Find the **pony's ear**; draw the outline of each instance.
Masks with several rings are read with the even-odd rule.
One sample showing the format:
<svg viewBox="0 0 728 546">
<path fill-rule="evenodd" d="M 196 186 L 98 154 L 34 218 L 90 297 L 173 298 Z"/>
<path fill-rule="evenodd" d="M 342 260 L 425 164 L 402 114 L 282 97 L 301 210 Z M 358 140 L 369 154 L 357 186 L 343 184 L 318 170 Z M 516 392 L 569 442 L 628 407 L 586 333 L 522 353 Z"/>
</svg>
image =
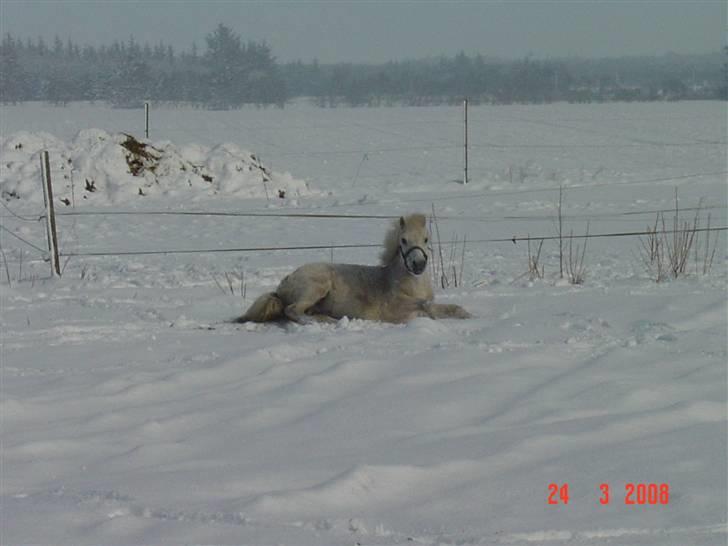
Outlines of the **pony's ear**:
<svg viewBox="0 0 728 546">
<path fill-rule="evenodd" d="M 405 221 L 404 217 L 400 217 L 399 222 L 400 228 L 404 228 L 405 226 Z"/>
</svg>

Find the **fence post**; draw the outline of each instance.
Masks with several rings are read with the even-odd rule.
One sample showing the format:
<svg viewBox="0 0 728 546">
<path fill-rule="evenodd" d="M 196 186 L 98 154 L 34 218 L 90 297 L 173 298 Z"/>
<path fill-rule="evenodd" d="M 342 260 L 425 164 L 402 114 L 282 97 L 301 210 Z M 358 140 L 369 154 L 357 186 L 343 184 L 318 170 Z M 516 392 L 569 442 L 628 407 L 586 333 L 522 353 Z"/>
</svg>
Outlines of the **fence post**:
<svg viewBox="0 0 728 546">
<path fill-rule="evenodd" d="M 468 101 L 467 97 L 464 101 L 464 184 L 466 185 L 468 182 Z"/>
<path fill-rule="evenodd" d="M 50 253 L 51 269 L 52 276 L 61 276 L 58 248 L 56 225 L 54 208 L 49 155 L 48 151 L 44 150 L 41 155 L 41 171 L 44 194 L 44 201 L 46 212 L 45 216 L 48 247 Z"/>
<path fill-rule="evenodd" d="M 145 138 L 149 140 L 149 103 L 145 102 L 144 106 L 145 114 Z"/>
</svg>

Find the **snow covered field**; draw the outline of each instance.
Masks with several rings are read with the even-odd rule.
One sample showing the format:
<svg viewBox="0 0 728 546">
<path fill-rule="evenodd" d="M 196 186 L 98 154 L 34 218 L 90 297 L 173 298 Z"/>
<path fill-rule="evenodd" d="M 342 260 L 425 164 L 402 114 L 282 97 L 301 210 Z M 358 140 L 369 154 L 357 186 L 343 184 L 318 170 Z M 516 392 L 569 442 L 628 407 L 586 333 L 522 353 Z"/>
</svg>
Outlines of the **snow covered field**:
<svg viewBox="0 0 728 546">
<path fill-rule="evenodd" d="M 701 225 L 726 226 L 726 104 L 686 103 L 474 107 L 470 111 L 470 184 L 462 186 L 462 113 L 460 108 L 316 109 L 299 103 L 283 110 L 208 111 L 152 109 L 151 144 L 203 169 L 214 180 L 188 179 L 181 166 L 132 179 L 117 147 L 122 132 L 143 136 L 143 113 L 83 103 L 60 109 L 36 104 L 0 107 L 0 189 L 4 194 L 0 236 L 7 266 L 0 264 L 1 384 L 0 544 L 258 544 L 323 545 L 360 544 L 607 545 L 713 546 L 726 543 L 728 410 L 726 233 L 721 233 L 710 274 L 698 274 L 692 257 L 686 278 L 655 284 L 642 263 L 638 237 L 589 238 L 584 285 L 559 280 L 558 242 L 543 242 L 544 280 L 528 280 L 526 244 L 489 240 L 555 235 L 555 206 L 563 184 L 566 232 L 602 234 L 640 230 L 655 222 L 655 211 L 672 209 L 677 186 L 681 208 L 702 206 Z M 376 263 L 378 248 L 68 257 L 61 280 L 49 279 L 49 265 L 13 234 L 44 248 L 37 146 L 40 141 L 53 152 L 57 212 L 205 211 L 393 216 L 437 207 L 442 240 L 467 236 L 462 286 L 439 291 L 436 299 L 466 306 L 475 319 L 391 325 L 344 319 L 333 325 L 237 325 L 225 323 L 299 264 L 314 261 Z M 381 243 L 387 219 L 125 215 L 59 216 L 60 250 L 78 253 Z M 550 484 L 568 485 L 568 503 L 551 493 Z M 95 168 L 98 191 L 85 191 L 85 176 Z M 68 196 L 73 169 L 75 208 L 57 201 Z M 609 486 L 609 501 L 603 505 L 602 483 Z"/>
</svg>

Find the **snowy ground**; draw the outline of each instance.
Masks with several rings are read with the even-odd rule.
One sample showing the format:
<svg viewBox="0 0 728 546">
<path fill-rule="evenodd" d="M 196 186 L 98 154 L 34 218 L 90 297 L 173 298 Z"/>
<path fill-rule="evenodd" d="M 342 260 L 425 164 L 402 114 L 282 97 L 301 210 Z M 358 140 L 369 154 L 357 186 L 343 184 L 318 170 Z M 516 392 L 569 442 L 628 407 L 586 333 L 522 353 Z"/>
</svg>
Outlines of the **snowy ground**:
<svg viewBox="0 0 728 546">
<path fill-rule="evenodd" d="M 377 544 L 718 545 L 726 543 L 728 406 L 726 287 L 728 260 L 723 232 L 710 275 L 696 274 L 692 261 L 688 278 L 656 284 L 644 270 L 636 237 L 589 239 L 586 283 L 576 287 L 558 279 L 557 244 L 544 242 L 545 280 L 528 281 L 525 243 L 475 241 L 554 234 L 554 205 L 563 184 L 567 231 L 609 233 L 645 229 L 659 209 L 671 209 L 676 186 L 683 209 L 703 203 L 702 225 L 726 226 L 726 104 L 708 103 L 521 106 L 471 108 L 471 185 L 462 186 L 460 110 L 456 108 L 321 110 L 299 105 L 283 110 L 202 111 L 154 109 L 151 138 L 220 173 L 253 153 L 293 189 L 285 199 L 260 194 L 259 180 L 231 178 L 216 192 L 201 184 L 193 194 L 165 187 L 141 197 L 135 190 L 77 200 L 76 208 L 57 204 L 59 213 L 170 210 L 237 211 L 395 215 L 437 206 L 443 239 L 468 235 L 463 286 L 439 291 L 437 299 L 462 304 L 475 319 L 390 325 L 343 319 L 334 325 L 235 325 L 224 323 L 298 264 L 331 259 L 331 250 L 65 258 L 63 279 L 53 281 L 38 254 L 4 230 L 0 234 L 8 268 L 0 264 L 2 310 L 0 544 L 279 544 L 306 545 Z M 92 215 L 59 217 L 60 248 L 67 253 L 379 243 L 387 226 L 384 220 Z M 83 129 L 139 134 L 143 113 L 85 104 L 63 108 L 29 105 L 0 108 L 2 139 L 51 133 L 56 148 L 79 160 L 92 156 L 76 136 Z M 5 200 L 1 224 L 14 234 L 44 247 L 44 225 L 32 219 L 41 207 L 33 189 L 38 155 L 3 148 L 0 188 L 27 188 L 27 198 Z M 625 504 L 629 484 L 669 484 L 667 504 Z M 334 249 L 334 261 L 375 263 L 377 248 Z M 551 483 L 569 486 L 569 504 L 547 504 Z M 112 185 L 129 176 L 121 162 L 103 172 Z M 610 485 L 610 502 L 602 506 L 600 484 Z"/>
</svg>

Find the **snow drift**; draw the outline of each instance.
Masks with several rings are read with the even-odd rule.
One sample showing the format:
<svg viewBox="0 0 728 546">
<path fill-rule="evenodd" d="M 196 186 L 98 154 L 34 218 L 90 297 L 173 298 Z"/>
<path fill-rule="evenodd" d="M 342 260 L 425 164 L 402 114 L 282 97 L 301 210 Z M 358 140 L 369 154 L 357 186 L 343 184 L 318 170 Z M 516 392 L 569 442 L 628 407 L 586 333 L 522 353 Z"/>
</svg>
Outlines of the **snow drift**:
<svg viewBox="0 0 728 546">
<path fill-rule="evenodd" d="M 111 134 L 99 129 L 81 130 L 69 143 L 47 133 L 22 131 L 0 139 L 3 161 L 0 177 L 0 196 L 6 200 L 17 199 L 43 203 L 39 155 L 44 149 L 49 151 L 56 204 L 95 205 L 115 204 L 150 196 L 189 196 L 194 199 L 220 194 L 241 197 L 266 197 L 272 200 L 292 198 L 313 193 L 307 183 L 294 178 L 288 173 L 272 172 L 253 154 L 231 143 L 224 143 L 211 148 L 194 144 L 179 147 L 169 141 L 153 142 L 138 139 L 126 133 Z"/>
</svg>

